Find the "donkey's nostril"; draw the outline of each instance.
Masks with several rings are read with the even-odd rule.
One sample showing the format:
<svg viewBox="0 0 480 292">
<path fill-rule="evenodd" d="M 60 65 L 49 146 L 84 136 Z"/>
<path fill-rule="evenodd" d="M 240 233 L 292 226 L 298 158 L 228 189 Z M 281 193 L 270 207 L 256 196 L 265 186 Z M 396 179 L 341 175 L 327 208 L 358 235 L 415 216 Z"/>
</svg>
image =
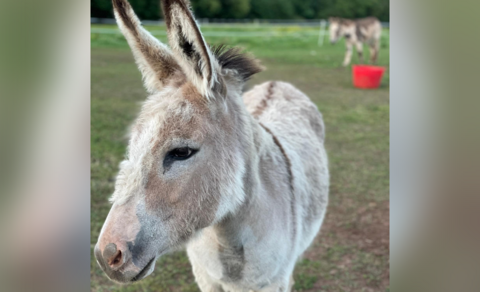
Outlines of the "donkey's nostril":
<svg viewBox="0 0 480 292">
<path fill-rule="evenodd" d="M 123 265 L 123 255 L 121 251 L 117 249 L 117 246 L 113 243 L 109 243 L 105 248 L 103 253 L 103 257 L 104 259 L 111 268 L 117 268 Z"/>
<path fill-rule="evenodd" d="M 117 265 L 121 264 L 122 255 L 121 251 L 118 250 L 114 256 L 109 260 L 109 265 L 112 266 L 117 266 Z"/>
</svg>

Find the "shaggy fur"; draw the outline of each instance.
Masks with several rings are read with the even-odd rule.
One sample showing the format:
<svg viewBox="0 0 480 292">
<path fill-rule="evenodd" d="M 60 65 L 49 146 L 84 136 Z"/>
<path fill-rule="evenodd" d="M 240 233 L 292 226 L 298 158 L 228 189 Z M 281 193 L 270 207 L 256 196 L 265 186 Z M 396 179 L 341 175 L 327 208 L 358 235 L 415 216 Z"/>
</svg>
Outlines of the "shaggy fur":
<svg viewBox="0 0 480 292">
<path fill-rule="evenodd" d="M 347 66 L 350 64 L 353 50 L 353 46 L 355 46 L 361 63 L 363 63 L 363 43 L 366 43 L 370 48 L 371 63 L 376 63 L 380 46 L 380 42 L 382 27 L 380 22 L 376 17 L 371 17 L 353 20 L 334 17 L 329 18 L 330 41 L 333 43 L 337 42 L 339 38 L 344 37 L 346 41 L 346 45 L 347 51 L 344 59 L 343 66 Z"/>
<path fill-rule="evenodd" d="M 237 75 L 241 78 L 241 81 L 245 82 L 249 80 L 251 76 L 262 71 L 264 69 L 257 60 L 245 54 L 243 54 L 239 48 L 229 48 L 223 44 L 215 47 L 212 47 L 212 51 L 216 58 L 219 64 L 223 70 L 235 70 Z"/>
<path fill-rule="evenodd" d="M 205 42 L 185 0 L 167 0 L 162 3 L 167 23 L 171 50 L 156 40 L 142 28 L 126 0 L 114 0 L 115 14 L 119 25 L 130 45 L 148 90 L 152 92 L 145 102 L 132 129 L 126 160 L 122 162 L 111 201 L 113 205 L 103 226 L 95 250 L 97 261 L 109 278 L 118 282 L 127 283 L 141 280 L 153 271 L 157 259 L 167 253 L 186 247 L 196 280 L 202 291 L 290 291 L 293 284 L 292 275 L 296 261 L 311 243 L 322 225 L 328 202 L 329 173 L 324 145 L 325 130 L 321 114 L 307 96 L 291 85 L 283 82 L 267 82 L 242 95 L 242 89 L 246 80 L 262 69 L 258 61 L 234 48 L 228 49 L 224 46 L 210 48 Z M 191 155 L 181 160 L 171 157 L 179 148 Z"/>
</svg>

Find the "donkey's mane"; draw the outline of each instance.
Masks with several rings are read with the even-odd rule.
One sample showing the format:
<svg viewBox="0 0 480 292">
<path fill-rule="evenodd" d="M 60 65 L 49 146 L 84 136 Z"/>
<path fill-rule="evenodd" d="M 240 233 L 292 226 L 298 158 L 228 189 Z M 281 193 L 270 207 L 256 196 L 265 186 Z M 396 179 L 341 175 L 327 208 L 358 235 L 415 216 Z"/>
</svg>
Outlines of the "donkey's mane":
<svg viewBox="0 0 480 292">
<path fill-rule="evenodd" d="M 241 49 L 237 47 L 232 47 L 228 48 L 225 44 L 219 44 L 221 45 L 211 47 L 211 51 L 215 56 L 218 61 L 219 65 L 224 69 L 231 69 L 236 70 L 241 78 L 245 81 L 249 79 L 253 75 L 262 71 L 263 69 L 258 60 L 251 56 L 247 54 L 243 53 Z"/>
</svg>

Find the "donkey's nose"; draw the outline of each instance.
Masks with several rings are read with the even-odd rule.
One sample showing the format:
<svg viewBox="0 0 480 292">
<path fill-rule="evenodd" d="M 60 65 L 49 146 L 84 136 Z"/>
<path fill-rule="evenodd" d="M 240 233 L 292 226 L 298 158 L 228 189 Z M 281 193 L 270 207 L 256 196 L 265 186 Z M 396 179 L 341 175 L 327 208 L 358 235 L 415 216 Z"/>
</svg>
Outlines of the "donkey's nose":
<svg viewBox="0 0 480 292">
<path fill-rule="evenodd" d="M 124 263 L 124 253 L 119 249 L 117 247 L 115 243 L 109 243 L 105 248 L 103 252 L 103 258 L 105 262 L 112 270 L 116 270 L 121 267 Z"/>
<path fill-rule="evenodd" d="M 110 243 L 104 247 L 103 253 L 98 246 L 95 249 L 95 255 L 101 266 L 102 266 L 111 270 L 117 270 L 125 264 L 126 258 L 126 252 L 117 247 L 116 243 Z"/>
</svg>

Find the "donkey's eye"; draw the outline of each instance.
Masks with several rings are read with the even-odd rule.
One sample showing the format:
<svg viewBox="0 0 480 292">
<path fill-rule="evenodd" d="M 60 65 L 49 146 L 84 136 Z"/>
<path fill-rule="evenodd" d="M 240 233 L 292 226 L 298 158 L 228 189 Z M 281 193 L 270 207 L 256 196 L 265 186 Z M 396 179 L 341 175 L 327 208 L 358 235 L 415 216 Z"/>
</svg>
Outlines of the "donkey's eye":
<svg viewBox="0 0 480 292">
<path fill-rule="evenodd" d="M 184 160 L 189 158 L 198 151 L 187 147 L 183 147 L 181 148 L 177 148 L 170 151 L 167 156 L 175 160 Z"/>
<path fill-rule="evenodd" d="M 163 163 L 164 173 L 169 170 L 175 161 L 187 160 L 188 159 L 198 152 L 198 149 L 194 149 L 187 147 L 180 147 L 182 148 L 177 148 L 172 150 L 167 153 L 164 159 Z"/>
</svg>

